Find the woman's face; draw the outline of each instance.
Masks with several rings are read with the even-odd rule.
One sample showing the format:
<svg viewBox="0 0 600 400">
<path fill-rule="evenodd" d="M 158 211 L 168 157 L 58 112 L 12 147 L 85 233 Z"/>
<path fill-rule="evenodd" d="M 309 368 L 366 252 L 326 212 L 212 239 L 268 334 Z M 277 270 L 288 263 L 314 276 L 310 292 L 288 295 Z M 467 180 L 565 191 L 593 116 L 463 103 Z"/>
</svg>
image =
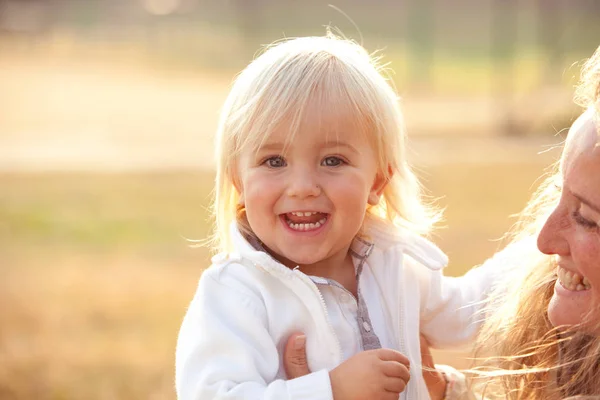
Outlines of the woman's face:
<svg viewBox="0 0 600 400">
<path fill-rule="evenodd" d="M 598 134 L 593 112 L 589 109 L 571 126 L 561 161 L 562 177 L 562 191 L 559 203 L 547 220 L 538 237 L 538 248 L 544 253 L 556 256 L 558 277 L 548 309 L 548 315 L 551 323 L 555 326 L 568 326 L 583 323 L 588 326 L 593 325 L 595 330 L 600 322 L 600 148 L 597 144 Z"/>
</svg>

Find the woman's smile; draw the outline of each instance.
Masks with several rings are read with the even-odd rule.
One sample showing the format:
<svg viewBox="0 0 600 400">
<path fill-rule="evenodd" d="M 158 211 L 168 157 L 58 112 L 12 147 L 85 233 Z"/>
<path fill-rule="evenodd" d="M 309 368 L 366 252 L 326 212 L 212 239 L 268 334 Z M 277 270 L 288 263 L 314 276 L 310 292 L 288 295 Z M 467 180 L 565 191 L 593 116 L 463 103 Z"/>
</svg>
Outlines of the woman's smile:
<svg viewBox="0 0 600 400">
<path fill-rule="evenodd" d="M 557 270 L 557 279 L 561 286 L 570 291 L 582 291 L 591 289 L 591 284 L 588 278 L 574 271 L 569 270 L 558 265 Z"/>
</svg>

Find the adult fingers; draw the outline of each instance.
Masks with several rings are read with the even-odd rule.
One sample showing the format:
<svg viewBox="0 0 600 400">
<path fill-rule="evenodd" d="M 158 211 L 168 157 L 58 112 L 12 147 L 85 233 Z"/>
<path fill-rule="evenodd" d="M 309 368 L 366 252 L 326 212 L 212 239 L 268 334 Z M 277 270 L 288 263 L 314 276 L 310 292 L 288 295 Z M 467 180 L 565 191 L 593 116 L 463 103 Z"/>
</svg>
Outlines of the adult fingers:
<svg viewBox="0 0 600 400">
<path fill-rule="evenodd" d="M 285 347 L 283 361 L 286 374 L 288 379 L 294 379 L 306 375 L 310 373 L 307 362 L 306 353 L 306 336 L 301 333 L 296 333 L 291 335 Z"/>
<path fill-rule="evenodd" d="M 420 348 L 422 361 L 422 365 L 426 370 L 427 368 L 434 369 L 435 367 L 434 361 L 430 349 L 429 344 L 426 338 L 422 335 L 420 337 Z"/>
</svg>

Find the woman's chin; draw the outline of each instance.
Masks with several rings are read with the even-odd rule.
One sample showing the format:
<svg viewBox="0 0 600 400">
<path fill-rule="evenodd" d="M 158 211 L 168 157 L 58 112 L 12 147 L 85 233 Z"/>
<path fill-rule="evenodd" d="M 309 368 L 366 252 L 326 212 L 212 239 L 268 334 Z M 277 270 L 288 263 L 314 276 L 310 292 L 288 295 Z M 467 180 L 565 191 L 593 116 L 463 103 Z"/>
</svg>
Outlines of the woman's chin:
<svg viewBox="0 0 600 400">
<path fill-rule="evenodd" d="M 564 300 L 553 296 L 548 306 L 548 318 L 553 327 L 568 329 L 573 328 L 578 331 L 582 331 L 591 334 L 596 334 L 600 333 L 600 315 L 593 315 L 599 313 L 590 314 L 590 310 L 583 310 Z"/>
<path fill-rule="evenodd" d="M 564 304 L 566 302 L 555 295 L 551 298 L 548 308 L 548 318 L 553 327 L 566 327 L 571 326 L 579 322 L 579 313 L 571 309 L 568 304 Z"/>
<path fill-rule="evenodd" d="M 590 308 L 593 301 L 593 292 L 591 289 L 585 290 L 568 290 L 557 280 L 554 287 L 554 292 L 550 301 L 547 309 L 549 321 L 554 327 L 579 325 L 586 320 L 590 320 L 591 315 L 590 312 L 595 312 Z"/>
</svg>

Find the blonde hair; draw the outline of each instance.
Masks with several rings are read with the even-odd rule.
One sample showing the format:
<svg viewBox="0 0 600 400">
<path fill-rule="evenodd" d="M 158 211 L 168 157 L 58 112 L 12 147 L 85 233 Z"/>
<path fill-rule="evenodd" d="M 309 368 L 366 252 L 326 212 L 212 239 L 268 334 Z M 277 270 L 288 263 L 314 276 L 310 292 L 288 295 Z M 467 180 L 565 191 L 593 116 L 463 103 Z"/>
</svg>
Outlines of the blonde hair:
<svg viewBox="0 0 600 400">
<path fill-rule="evenodd" d="M 577 88 L 575 94 L 575 102 L 584 108 L 593 107 L 600 113 L 600 45 L 591 57 L 587 60 L 582 69 L 580 83 Z"/>
<path fill-rule="evenodd" d="M 235 220 L 243 233 L 251 234 L 236 186 L 238 157 L 243 150 L 257 150 L 273 131 L 284 128 L 288 135 L 286 146 L 291 145 L 296 134 L 302 130 L 308 106 L 317 102 L 320 115 L 316 117 L 322 123 L 332 123 L 331 116 L 342 114 L 349 117 L 357 131 L 366 134 L 377 156 L 379 171 L 387 181 L 380 204 L 368 208 L 368 212 L 393 224 L 427 235 L 439 214 L 422 201 L 421 186 L 406 160 L 405 133 L 397 95 L 382 74 L 384 67 L 362 47 L 354 42 L 329 33 L 323 37 L 308 37 L 284 40 L 273 44 L 242 71 L 235 81 L 222 109 L 216 137 L 217 174 L 213 212 L 215 220 L 214 246 L 217 251 L 231 251 L 229 227 Z"/>
<path fill-rule="evenodd" d="M 568 332 L 561 332 L 548 321 L 547 310 L 557 277 L 555 258 L 539 253 L 532 242 L 559 201 L 560 191 L 557 181 L 562 180 L 560 166 L 557 162 L 520 216 L 520 221 L 511 237 L 515 251 L 511 256 L 511 270 L 506 272 L 506 280 L 491 294 L 487 319 L 477 341 L 476 354 L 480 364 L 476 369 L 479 376 L 473 383 L 487 398 L 518 399 L 562 399 L 568 396 L 600 394 L 600 338 L 588 335 L 581 327 L 575 326 Z M 583 67 L 581 80 L 576 91 L 576 101 L 584 107 L 595 106 L 598 114 L 600 97 L 600 47 Z M 529 239 L 528 246 L 517 246 Z M 478 358 L 491 353 L 494 357 Z"/>
</svg>

